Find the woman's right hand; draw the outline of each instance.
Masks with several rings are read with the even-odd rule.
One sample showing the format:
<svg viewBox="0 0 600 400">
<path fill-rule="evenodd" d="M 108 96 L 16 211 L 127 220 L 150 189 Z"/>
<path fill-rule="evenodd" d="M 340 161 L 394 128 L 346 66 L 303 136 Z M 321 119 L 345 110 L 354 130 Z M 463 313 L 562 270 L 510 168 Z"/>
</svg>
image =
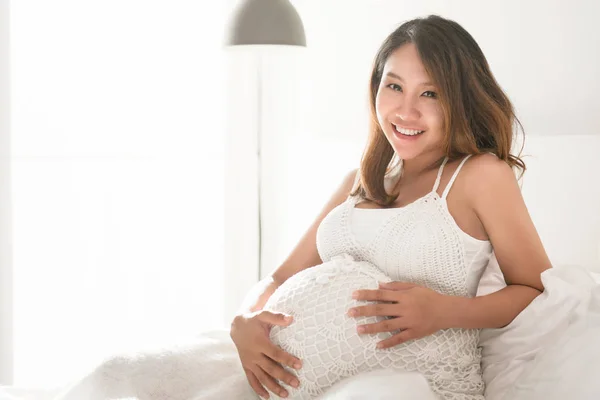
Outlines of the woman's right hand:
<svg viewBox="0 0 600 400">
<path fill-rule="evenodd" d="M 287 326 L 292 322 L 292 317 L 263 310 L 252 313 L 239 315 L 235 317 L 231 325 L 230 335 L 237 348 L 241 362 L 249 382 L 254 391 L 263 398 L 270 398 L 266 388 L 282 397 L 287 397 L 288 393 L 277 381 L 284 382 L 293 387 L 299 387 L 298 378 L 283 368 L 282 364 L 297 369 L 301 368 L 301 360 L 289 354 L 271 342 L 269 335 L 272 325 Z"/>
</svg>

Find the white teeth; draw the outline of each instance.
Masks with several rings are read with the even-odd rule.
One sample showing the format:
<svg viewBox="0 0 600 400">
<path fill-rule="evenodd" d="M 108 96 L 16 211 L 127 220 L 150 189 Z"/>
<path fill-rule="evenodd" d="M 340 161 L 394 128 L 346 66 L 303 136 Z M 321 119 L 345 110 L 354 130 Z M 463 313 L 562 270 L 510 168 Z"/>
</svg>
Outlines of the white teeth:
<svg viewBox="0 0 600 400">
<path fill-rule="evenodd" d="M 423 131 L 408 129 L 401 128 L 395 125 L 394 126 L 397 131 L 405 135 L 411 136 L 415 136 L 416 135 L 425 132 Z"/>
</svg>

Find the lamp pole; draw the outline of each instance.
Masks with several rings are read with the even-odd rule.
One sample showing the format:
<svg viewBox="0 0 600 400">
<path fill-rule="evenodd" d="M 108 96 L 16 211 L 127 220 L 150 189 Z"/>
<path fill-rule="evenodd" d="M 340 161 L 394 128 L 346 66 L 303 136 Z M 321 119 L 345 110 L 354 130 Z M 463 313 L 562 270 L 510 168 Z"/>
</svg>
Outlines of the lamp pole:
<svg viewBox="0 0 600 400">
<path fill-rule="evenodd" d="M 258 46 L 257 53 L 257 120 L 256 124 L 257 132 L 257 143 L 256 154 L 257 158 L 258 222 L 258 280 L 261 280 L 263 259 L 262 204 L 262 159 L 263 77 L 263 61 L 261 51 L 261 46 L 279 46 L 306 47 L 306 40 L 304 28 L 301 18 L 289 0 L 244 0 L 238 2 L 225 33 L 225 46 Z"/>
</svg>

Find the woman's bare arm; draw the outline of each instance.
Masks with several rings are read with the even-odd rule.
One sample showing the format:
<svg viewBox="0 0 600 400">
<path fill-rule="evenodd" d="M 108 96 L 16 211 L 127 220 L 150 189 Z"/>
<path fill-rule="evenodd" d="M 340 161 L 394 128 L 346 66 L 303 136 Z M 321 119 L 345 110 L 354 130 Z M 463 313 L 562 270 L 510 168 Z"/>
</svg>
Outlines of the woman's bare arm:
<svg viewBox="0 0 600 400">
<path fill-rule="evenodd" d="M 497 328 L 506 326 L 544 290 L 541 279 L 541 273 L 552 266 L 528 212 L 513 172 L 507 164 L 491 155 L 480 155 L 465 167 L 465 174 L 470 174 L 470 187 L 473 206 L 488 235 L 493 246 L 501 269 L 508 286 L 500 291 L 488 295 L 471 298 L 463 298 L 457 297 L 448 302 L 448 327 L 475 328 Z"/>
</svg>

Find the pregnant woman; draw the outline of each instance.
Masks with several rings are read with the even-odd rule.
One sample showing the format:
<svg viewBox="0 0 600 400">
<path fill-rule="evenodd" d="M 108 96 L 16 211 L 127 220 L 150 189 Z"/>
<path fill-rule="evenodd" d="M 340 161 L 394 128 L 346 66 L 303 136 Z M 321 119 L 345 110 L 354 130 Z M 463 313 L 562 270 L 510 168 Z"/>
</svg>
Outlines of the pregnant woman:
<svg viewBox="0 0 600 400">
<path fill-rule="evenodd" d="M 308 399 L 326 395 L 338 385 L 363 373 L 386 369 L 419 375 L 432 395 L 442 399 L 481 400 L 484 392 L 478 346 L 479 328 L 505 327 L 544 289 L 539 275 L 551 265 L 521 196 L 515 172 L 525 172 L 524 162 L 512 152 L 514 128 L 519 125 L 508 98 L 497 83 L 478 44 L 459 24 L 437 16 L 407 21 L 388 36 L 377 53 L 370 78 L 369 95 L 372 119 L 368 142 L 359 167 L 347 175 L 286 261 L 268 278 L 257 284 L 231 325 L 229 344 L 234 357 L 216 356 L 218 344 L 205 344 L 164 355 L 142 355 L 133 359 L 116 358 L 102 365 L 60 399 L 88 398 L 191 399 L 235 399 L 281 397 Z M 493 250 L 508 286 L 487 296 L 475 297 L 478 283 Z M 244 385 L 239 395 L 224 393 L 237 385 Z"/>
<path fill-rule="evenodd" d="M 457 23 L 435 16 L 406 22 L 386 38 L 375 58 L 370 81 L 371 130 L 359 169 L 349 174 L 291 255 L 272 275 L 249 309 L 250 313 L 241 314 L 233 321 L 232 334 L 250 385 L 260 396 L 269 397 L 267 390 L 285 397 L 291 391 L 295 398 L 306 392 L 317 394 L 336 379 L 370 369 L 387 367 L 424 374 L 437 396 L 446 399 L 482 399 L 484 390 L 478 348 L 478 328 L 503 327 L 511 322 L 544 289 L 539 275 L 551 265 L 524 204 L 513 168 L 524 172 L 524 162 L 512 153 L 513 128 L 518 122 L 510 102 L 495 80 L 484 56 L 474 39 Z M 353 326 L 359 336 L 389 333 L 372 349 L 346 331 L 342 339 L 303 316 L 300 322 L 291 310 L 300 310 L 301 297 L 289 304 L 279 299 L 265 311 L 261 311 L 275 290 L 294 295 L 296 289 L 287 287 L 286 281 L 308 268 L 343 254 L 374 265 L 393 282 L 345 293 L 328 307 L 341 303 L 346 296 L 371 303 L 348 308 L 348 317 L 379 316 L 378 321 Z M 508 286 L 494 294 L 474 298 L 478 283 L 493 249 Z M 322 356 L 340 340 L 348 343 L 328 361 Z M 301 353 L 316 340 L 321 346 L 301 360 Z M 313 328 L 312 335 L 295 336 L 284 333 Z M 328 315 L 320 324 L 340 316 Z M 287 320 L 275 312 L 291 314 Z"/>
</svg>

